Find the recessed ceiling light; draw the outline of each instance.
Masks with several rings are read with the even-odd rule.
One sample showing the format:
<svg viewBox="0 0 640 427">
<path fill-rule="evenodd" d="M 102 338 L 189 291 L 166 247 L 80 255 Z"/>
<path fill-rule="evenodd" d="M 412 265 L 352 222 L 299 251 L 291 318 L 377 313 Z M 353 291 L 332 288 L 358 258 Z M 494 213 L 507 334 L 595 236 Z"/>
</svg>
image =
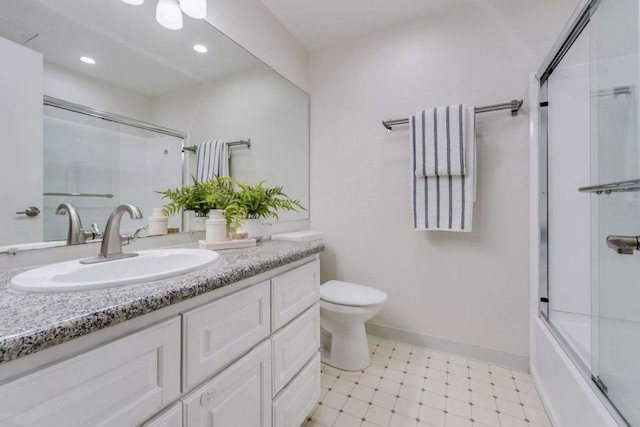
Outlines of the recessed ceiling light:
<svg viewBox="0 0 640 427">
<path fill-rule="evenodd" d="M 140 5 L 144 3 L 144 0 L 124 0 L 122 1 L 131 5 Z"/>
<path fill-rule="evenodd" d="M 83 56 L 79 59 L 83 62 L 92 65 L 96 64 L 96 62 L 93 58 L 85 56 Z"/>
<path fill-rule="evenodd" d="M 208 50 L 206 46 L 198 44 L 197 44 L 193 46 L 193 48 L 196 52 L 201 53 L 206 53 Z"/>
</svg>

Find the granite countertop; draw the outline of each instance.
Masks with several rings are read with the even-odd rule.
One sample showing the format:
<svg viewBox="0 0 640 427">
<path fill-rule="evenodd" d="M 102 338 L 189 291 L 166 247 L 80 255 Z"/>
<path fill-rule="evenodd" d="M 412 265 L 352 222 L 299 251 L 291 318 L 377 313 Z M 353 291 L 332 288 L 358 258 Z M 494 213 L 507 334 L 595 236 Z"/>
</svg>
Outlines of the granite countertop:
<svg viewBox="0 0 640 427">
<path fill-rule="evenodd" d="M 324 247 L 320 241 L 305 243 L 279 241 L 260 242 L 256 247 L 219 251 L 220 259 L 215 265 L 195 272 L 163 280 L 102 290 L 44 294 L 27 294 L 14 292 L 6 289 L 10 279 L 26 269 L 0 271 L 0 364 L 31 354 L 107 327 L 112 326 L 174 304 L 304 258 L 322 251 Z M 188 245 L 182 247 L 197 247 L 197 245 Z"/>
</svg>

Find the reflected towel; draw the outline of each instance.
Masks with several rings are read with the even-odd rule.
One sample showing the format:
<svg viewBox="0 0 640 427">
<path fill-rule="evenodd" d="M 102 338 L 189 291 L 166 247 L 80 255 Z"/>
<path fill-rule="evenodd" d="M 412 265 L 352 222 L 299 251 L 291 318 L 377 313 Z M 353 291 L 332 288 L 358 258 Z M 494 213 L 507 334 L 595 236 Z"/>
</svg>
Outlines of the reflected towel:
<svg viewBox="0 0 640 427">
<path fill-rule="evenodd" d="M 198 147 L 197 152 L 197 158 L 196 181 L 203 182 L 216 177 L 229 176 L 229 152 L 227 142 L 223 140 L 211 140 L 202 142 Z"/>
<path fill-rule="evenodd" d="M 472 214 L 475 197 L 476 164 L 475 131 L 475 107 L 463 107 L 463 113 L 466 117 L 464 122 L 463 137 L 466 143 L 463 160 L 466 174 L 456 176 L 452 175 L 417 177 L 415 173 L 418 162 L 418 158 L 422 153 L 419 148 L 426 134 L 434 131 L 426 126 L 424 118 L 427 112 L 420 112 L 410 118 L 410 138 L 413 156 L 412 169 L 413 210 L 414 228 L 418 230 L 437 230 L 471 232 L 472 228 Z"/>
</svg>

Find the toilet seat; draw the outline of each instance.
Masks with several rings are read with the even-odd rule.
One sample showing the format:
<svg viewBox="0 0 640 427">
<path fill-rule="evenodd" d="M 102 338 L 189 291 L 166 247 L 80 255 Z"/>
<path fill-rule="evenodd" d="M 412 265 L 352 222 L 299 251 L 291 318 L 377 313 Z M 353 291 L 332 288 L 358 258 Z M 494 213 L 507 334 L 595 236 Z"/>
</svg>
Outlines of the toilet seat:
<svg viewBox="0 0 640 427">
<path fill-rule="evenodd" d="M 362 285 L 334 280 L 324 283 L 320 288 L 320 296 L 321 300 L 334 304 L 347 306 L 360 307 L 372 306 L 384 303 L 387 299 L 387 295 L 383 292 L 377 289 Z"/>
</svg>

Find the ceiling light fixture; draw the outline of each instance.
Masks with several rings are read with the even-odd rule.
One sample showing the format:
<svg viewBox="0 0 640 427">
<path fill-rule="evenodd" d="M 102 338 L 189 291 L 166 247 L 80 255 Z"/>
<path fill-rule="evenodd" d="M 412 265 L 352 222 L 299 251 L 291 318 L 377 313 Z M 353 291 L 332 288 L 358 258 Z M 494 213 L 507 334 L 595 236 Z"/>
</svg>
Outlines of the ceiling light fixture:
<svg viewBox="0 0 640 427">
<path fill-rule="evenodd" d="M 198 19 L 204 19 L 207 14 L 207 0 L 179 0 L 181 10 L 187 15 L 193 18 Z"/>
<path fill-rule="evenodd" d="M 207 0 L 158 0 L 156 8 L 156 19 L 159 24 L 168 29 L 175 30 L 180 30 L 183 26 L 183 13 L 195 19 L 202 19 L 206 18 L 207 12 Z M 144 0 L 121 0 L 129 5 L 140 5 L 144 3 Z"/>
<path fill-rule="evenodd" d="M 92 65 L 96 64 L 96 62 L 93 58 L 85 56 L 81 56 L 83 57 L 80 57 L 80 60 L 85 63 Z"/>
<path fill-rule="evenodd" d="M 168 29 L 175 30 L 180 30 L 183 26 L 183 19 L 181 10 L 177 0 L 159 0 L 156 9 L 156 19 L 160 25 Z"/>
<path fill-rule="evenodd" d="M 207 47 L 203 45 L 197 44 L 193 46 L 193 48 L 196 52 L 201 53 L 207 53 L 208 51 Z"/>
</svg>

